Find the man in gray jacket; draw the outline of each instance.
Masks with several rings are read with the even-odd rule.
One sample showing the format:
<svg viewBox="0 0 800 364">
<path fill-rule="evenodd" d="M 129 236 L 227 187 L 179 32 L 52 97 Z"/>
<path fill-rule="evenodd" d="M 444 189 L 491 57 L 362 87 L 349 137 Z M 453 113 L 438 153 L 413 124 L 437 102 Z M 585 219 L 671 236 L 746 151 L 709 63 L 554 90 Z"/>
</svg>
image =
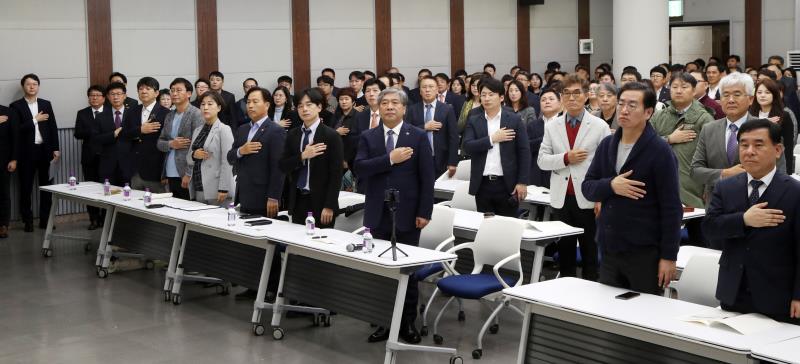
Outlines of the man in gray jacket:
<svg viewBox="0 0 800 364">
<path fill-rule="evenodd" d="M 186 158 L 189 148 L 193 131 L 205 122 L 198 108 L 191 105 L 189 101 L 193 91 L 192 83 L 184 78 L 177 78 L 170 83 L 170 94 L 175 110 L 170 111 L 167 115 L 156 147 L 163 152 L 167 153 L 165 164 L 164 173 L 168 181 L 169 189 L 175 198 L 190 199 L 188 187 L 190 178 L 187 174 L 187 163 Z"/>
</svg>

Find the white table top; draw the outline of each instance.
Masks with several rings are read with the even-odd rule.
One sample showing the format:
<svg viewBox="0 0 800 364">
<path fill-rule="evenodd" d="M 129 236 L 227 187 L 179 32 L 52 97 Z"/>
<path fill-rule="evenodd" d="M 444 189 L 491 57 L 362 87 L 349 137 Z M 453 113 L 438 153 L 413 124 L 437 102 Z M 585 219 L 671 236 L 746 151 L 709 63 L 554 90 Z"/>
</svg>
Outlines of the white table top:
<svg viewBox="0 0 800 364">
<path fill-rule="evenodd" d="M 743 335 L 731 329 L 715 326 L 711 327 L 701 324 L 682 321 L 681 317 L 703 313 L 714 309 L 709 307 L 649 294 L 642 294 L 629 300 L 618 300 L 616 296 L 629 290 L 603 285 L 595 282 L 574 278 L 560 278 L 552 280 L 510 288 L 503 291 L 508 296 L 530 303 L 542 305 L 608 320 L 694 341 L 698 341 L 737 352 L 749 353 L 751 348 L 792 338 L 800 337 L 800 326 L 788 324 L 781 325 L 778 329 L 759 332 L 751 335 Z"/>
<path fill-rule="evenodd" d="M 713 255 L 720 256 L 722 251 L 713 249 L 706 248 L 686 245 L 687 246 L 681 246 L 678 253 L 677 258 L 676 264 L 677 268 L 682 269 L 685 267 L 691 257 L 695 255 Z"/>
<path fill-rule="evenodd" d="M 96 182 L 81 182 L 76 185 L 75 190 L 70 189 L 69 184 L 57 184 L 38 187 L 42 190 L 61 195 L 85 199 L 92 201 L 97 201 L 103 197 L 103 185 Z"/>
<path fill-rule="evenodd" d="M 526 226 L 522 238 L 523 242 L 530 242 L 556 238 L 566 236 L 582 234 L 584 229 L 570 226 L 560 221 L 534 222 L 518 219 L 520 223 Z M 454 220 L 454 227 L 477 232 L 484 218 L 483 213 L 456 208 L 452 208 L 455 213 Z"/>
<path fill-rule="evenodd" d="M 684 212 L 683 215 L 683 221 L 696 218 L 701 218 L 705 216 L 705 209 L 695 208 L 693 211 L 689 212 Z"/>
<path fill-rule="evenodd" d="M 800 337 L 773 343 L 758 345 L 752 348 L 752 356 L 758 359 L 763 360 L 780 363 L 800 363 Z"/>
</svg>

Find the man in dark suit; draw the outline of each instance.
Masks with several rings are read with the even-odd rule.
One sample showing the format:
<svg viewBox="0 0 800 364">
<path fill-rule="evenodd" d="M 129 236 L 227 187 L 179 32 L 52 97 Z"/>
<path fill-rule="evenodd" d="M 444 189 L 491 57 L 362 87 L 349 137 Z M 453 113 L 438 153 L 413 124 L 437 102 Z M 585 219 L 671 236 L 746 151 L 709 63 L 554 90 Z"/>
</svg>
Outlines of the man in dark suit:
<svg viewBox="0 0 800 364">
<path fill-rule="evenodd" d="M 779 321 L 800 324 L 800 183 L 776 168 L 776 162 L 783 152 L 780 126 L 765 119 L 746 122 L 738 131 L 739 155 L 746 173 L 720 180 L 714 190 L 703 226 L 704 233 L 723 242 L 716 294 L 724 310 L 744 313 L 757 312 Z"/>
<path fill-rule="evenodd" d="M 463 149 L 472 157 L 469 193 L 475 196 L 478 211 L 493 213 L 504 216 L 516 217 L 520 201 L 526 198 L 531 158 L 530 146 L 525 125 L 515 113 L 502 107 L 504 88 L 500 80 L 485 78 L 480 84 L 481 104 L 486 112 L 472 116 L 468 119 L 464 134 Z"/>
<path fill-rule="evenodd" d="M 388 206 L 384 202 L 384 198 L 388 190 L 397 190 L 396 221 L 396 236 L 398 242 L 411 245 L 418 245 L 421 229 L 427 225 L 432 215 L 434 175 L 430 144 L 424 131 L 403 121 L 408 103 L 407 97 L 403 91 L 391 88 L 381 91 L 378 101 L 382 122 L 381 126 L 366 131 L 361 134 L 355 161 L 355 169 L 361 179 L 366 182 L 365 200 L 364 226 L 371 228 L 374 238 L 390 240 L 392 223 Z M 421 338 L 414 325 L 418 298 L 417 281 L 410 275 L 399 336 L 405 341 L 413 344 L 420 342 Z M 385 341 L 389 335 L 389 329 L 381 327 L 369 337 L 369 342 Z"/>
<path fill-rule="evenodd" d="M 0 238 L 7 238 L 11 204 L 10 195 L 10 176 L 16 169 L 17 151 L 16 144 L 18 141 L 18 122 L 17 117 L 11 109 L 5 106 L 0 105 L 0 169 L 0 204 Z"/>
<path fill-rule="evenodd" d="M 158 94 L 159 84 L 157 80 L 151 77 L 143 77 L 137 83 L 138 94 L 141 104 L 129 109 L 123 122 L 123 128 L 120 138 L 131 145 L 129 166 L 131 177 L 131 187 L 138 190 L 149 188 L 151 192 L 158 193 L 165 192 L 165 187 L 161 182 L 163 177 L 165 154 L 157 148 L 160 130 L 170 110 L 163 107 L 158 103 L 156 98 Z"/>
<path fill-rule="evenodd" d="M 286 136 L 285 130 L 267 118 L 267 112 L 272 99 L 268 90 L 258 87 L 254 87 L 248 91 L 246 96 L 248 105 L 248 115 L 253 122 L 240 126 L 235 135 L 234 144 L 227 156 L 228 162 L 238 170 L 236 200 L 241 206 L 241 212 L 273 217 L 278 213 L 278 205 L 281 195 L 284 176 L 278 167 Z"/>
<path fill-rule="evenodd" d="M 456 109 L 459 114 L 465 101 L 465 97 L 461 95 L 456 94 L 450 91 L 450 79 L 448 75 L 444 73 L 438 73 L 435 77 L 437 84 L 437 100 L 448 104 L 452 106 L 454 111 L 454 113 Z"/>
<path fill-rule="evenodd" d="M 120 138 L 123 122 L 128 112 L 124 104 L 126 89 L 123 83 L 111 83 L 106 90 L 106 97 L 109 101 L 109 107 L 105 108 L 97 117 L 98 121 L 91 139 L 100 147 L 100 161 L 98 169 L 100 182 L 108 179 L 111 184 L 117 186 L 122 186 L 130 181 L 130 143 Z"/>
<path fill-rule="evenodd" d="M 322 123 L 319 116 L 325 99 L 317 89 L 306 89 L 298 95 L 297 111 L 303 122 L 302 127 L 292 129 L 287 133 L 285 146 L 279 166 L 282 172 L 287 175 L 290 184 L 288 200 L 293 223 L 303 224 L 308 212 L 313 214 L 319 228 L 331 228 L 338 208 L 339 183 L 336 181 L 341 181 L 343 166 L 343 152 L 342 139 L 336 131 Z"/>
<path fill-rule="evenodd" d="M 381 124 L 381 118 L 379 110 L 378 99 L 379 94 L 386 88 L 384 84 L 377 79 L 371 79 L 364 82 L 364 98 L 367 103 L 367 109 L 356 114 L 356 121 L 357 129 L 352 138 L 352 142 L 357 143 L 361 133 L 368 130 L 376 127 Z"/>
<path fill-rule="evenodd" d="M 667 72 L 661 65 L 653 67 L 650 71 L 650 79 L 653 84 L 658 101 L 664 103 L 672 98 L 668 86 Z"/>
<path fill-rule="evenodd" d="M 354 101 L 356 106 L 362 108 L 362 109 L 368 105 L 364 95 L 363 89 L 366 78 L 363 72 L 359 71 L 352 71 L 349 75 L 349 86 L 353 91 L 355 95 Z M 337 95 L 338 98 L 338 92 Z"/>
<path fill-rule="evenodd" d="M 218 116 L 221 122 L 229 126 L 234 130 L 236 130 L 240 124 L 239 115 L 235 107 L 236 103 L 235 96 L 230 92 L 223 90 L 224 82 L 224 75 L 219 71 L 213 71 L 209 74 L 210 90 L 218 93 L 222 96 L 224 103 L 223 107 Z M 198 98 L 203 95 L 197 94 Z"/>
<path fill-rule="evenodd" d="M 421 102 L 421 98 L 419 86 L 419 82 L 425 77 L 429 77 L 432 76 L 432 72 L 428 68 L 423 68 L 418 71 L 418 78 L 416 88 L 410 90 L 408 94 L 409 98 L 411 104 L 415 104 Z M 460 114 L 460 109 L 456 112 Z"/>
<path fill-rule="evenodd" d="M 99 119 L 98 116 L 105 110 L 105 89 L 99 85 L 92 85 L 87 91 L 88 102 L 89 106 L 77 112 L 74 133 L 75 138 L 82 141 L 81 156 L 81 163 L 85 181 L 100 182 L 99 176 L 100 146 L 92 140 L 93 132 L 98 126 Z M 96 230 L 102 223 L 102 218 L 101 209 L 87 205 L 87 211 L 90 218 L 90 224 L 87 230 Z"/>
<path fill-rule="evenodd" d="M 128 79 L 125 75 L 119 72 L 114 72 L 108 77 L 109 85 L 116 82 L 121 83 L 127 88 Z M 137 100 L 126 95 L 125 99 L 123 102 L 126 108 L 132 108 L 138 104 Z M 106 105 L 107 105 L 110 100 L 106 100 Z"/>
<path fill-rule="evenodd" d="M 405 119 L 411 124 L 426 131 L 427 136 L 432 145 L 434 160 L 434 169 L 437 177 L 447 171 L 450 177 L 454 176 L 459 159 L 458 156 L 459 138 L 457 120 L 454 112 L 451 106 L 445 103 L 438 102 L 436 98 L 437 94 L 436 81 L 433 77 L 425 77 L 420 82 L 419 86 L 422 102 L 414 104 L 408 107 L 408 111 Z"/>
<path fill-rule="evenodd" d="M 239 124 L 234 127 L 234 131 L 237 130 L 240 125 L 250 123 L 251 121 L 247 114 L 247 101 L 245 96 L 236 102 L 236 110 L 239 114 L 238 118 Z M 243 83 L 243 92 L 246 94 L 251 88 L 259 86 L 257 80 L 253 78 L 247 78 Z"/>
<path fill-rule="evenodd" d="M 22 219 L 25 225 L 24 229 L 27 233 L 33 231 L 33 216 L 31 208 L 31 197 L 34 185 L 34 178 L 37 174 L 39 186 L 45 186 L 53 183 L 49 174 L 50 163 L 57 161 L 60 157 L 60 153 L 58 137 L 58 129 L 53 109 L 49 101 L 38 97 L 40 81 L 36 74 L 26 74 L 20 81 L 25 96 L 9 105 L 14 111 L 19 122 L 19 142 L 16 146 L 18 159 L 18 172 L 20 187 L 20 211 Z M 46 228 L 51 206 L 51 194 L 47 192 L 40 192 L 39 207 L 39 224 L 42 229 Z"/>
</svg>

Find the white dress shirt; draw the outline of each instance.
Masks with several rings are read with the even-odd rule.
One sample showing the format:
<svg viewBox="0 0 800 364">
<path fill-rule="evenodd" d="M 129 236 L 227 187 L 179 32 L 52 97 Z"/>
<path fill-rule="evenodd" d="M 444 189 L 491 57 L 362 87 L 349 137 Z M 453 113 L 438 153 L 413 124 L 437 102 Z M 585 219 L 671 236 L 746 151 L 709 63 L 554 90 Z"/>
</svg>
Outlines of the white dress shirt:
<svg viewBox="0 0 800 364">
<path fill-rule="evenodd" d="M 153 109 L 156 102 L 155 101 L 150 104 L 151 105 L 145 106 L 143 106 L 141 118 L 141 124 L 143 124 L 147 122 L 148 121 Z"/>
<path fill-rule="evenodd" d="M 759 197 L 763 195 L 765 191 L 773 179 L 776 173 L 777 169 L 776 167 L 772 167 L 774 168 L 766 175 L 759 180 L 764 183 L 759 187 L 758 192 Z M 747 189 L 748 197 L 752 192 L 752 187 L 750 184 L 750 182 L 755 179 L 748 173 L 747 176 Z"/>
<path fill-rule="evenodd" d="M 482 175 L 484 176 L 491 175 L 502 176 L 503 172 L 500 153 L 500 143 L 494 143 L 491 139 L 495 132 L 496 132 L 500 129 L 501 111 L 500 111 L 493 117 L 490 118 L 485 112 L 485 117 L 487 121 L 487 130 L 492 148 L 488 150 L 485 162 L 484 170 Z"/>
<path fill-rule="evenodd" d="M 34 142 L 37 146 L 43 143 L 43 139 L 39 129 L 38 124 L 36 117 L 39 112 L 38 105 L 38 101 L 34 101 L 33 103 L 28 103 L 29 110 L 33 116 L 33 122 L 35 131 L 34 136 Z"/>
</svg>

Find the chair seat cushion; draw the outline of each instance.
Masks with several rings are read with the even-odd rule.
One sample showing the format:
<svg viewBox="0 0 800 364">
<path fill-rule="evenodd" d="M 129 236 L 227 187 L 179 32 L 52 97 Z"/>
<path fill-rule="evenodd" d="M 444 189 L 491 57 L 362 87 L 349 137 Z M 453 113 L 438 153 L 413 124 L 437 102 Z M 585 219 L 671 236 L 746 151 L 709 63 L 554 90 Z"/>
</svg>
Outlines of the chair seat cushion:
<svg viewBox="0 0 800 364">
<path fill-rule="evenodd" d="M 482 273 L 480 274 L 469 274 L 450 276 L 440 279 L 437 283 L 438 288 L 446 295 L 469 299 L 478 299 L 489 294 L 501 291 L 504 288 L 492 273 Z M 513 286 L 517 282 L 513 277 L 501 276 L 509 286 Z"/>
<path fill-rule="evenodd" d="M 444 270 L 441 263 L 434 263 L 423 266 L 414 273 L 416 280 L 421 281 L 431 276 Z"/>
</svg>

